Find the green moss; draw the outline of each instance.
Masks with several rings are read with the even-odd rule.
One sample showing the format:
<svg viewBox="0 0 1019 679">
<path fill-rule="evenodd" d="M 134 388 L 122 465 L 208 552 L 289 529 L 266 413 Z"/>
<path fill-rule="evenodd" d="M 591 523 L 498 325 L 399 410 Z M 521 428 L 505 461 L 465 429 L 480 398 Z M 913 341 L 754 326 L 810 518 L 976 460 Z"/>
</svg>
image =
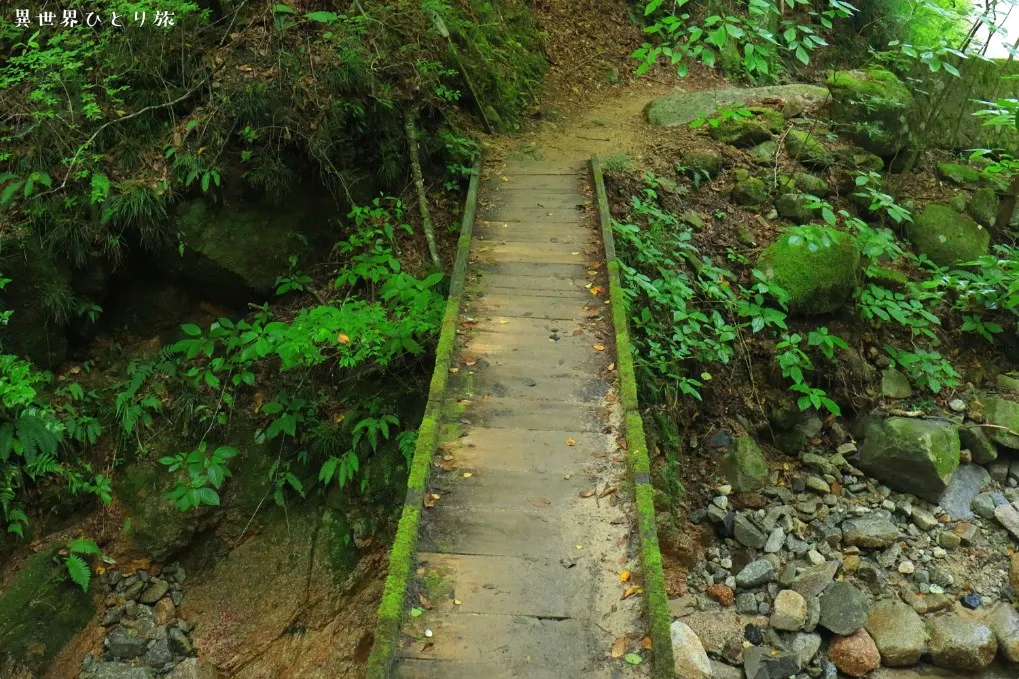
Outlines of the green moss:
<svg viewBox="0 0 1019 679">
<path fill-rule="evenodd" d="M 37 671 L 41 670 L 90 620 L 96 610 L 93 598 L 66 580 L 66 569 L 54 562 L 55 548 L 32 555 L 6 585 L 0 600 L 0 662 L 6 656 Z"/>
<path fill-rule="evenodd" d="M 865 275 L 868 280 L 886 288 L 896 290 L 905 288 L 909 280 L 906 274 L 898 270 L 880 266 L 868 266 L 865 270 Z"/>
<path fill-rule="evenodd" d="M 726 453 L 722 458 L 720 467 L 723 475 L 736 492 L 750 492 L 758 490 L 767 483 L 768 469 L 763 453 L 752 437 L 746 436 L 740 436 L 733 440 Z"/>
<path fill-rule="evenodd" d="M 837 116 L 847 127 L 849 135 L 856 144 L 877 155 L 885 157 L 892 156 L 906 146 L 910 137 L 910 120 L 916 105 L 909 88 L 892 72 L 875 66 L 866 70 L 838 71 L 828 78 L 827 84 L 835 103 Z"/>
<path fill-rule="evenodd" d="M 945 162 L 938 164 L 937 169 L 938 176 L 942 179 L 948 181 L 961 185 L 976 185 L 981 183 L 983 179 L 982 173 L 977 169 L 957 163 Z"/>
<path fill-rule="evenodd" d="M 917 253 L 925 255 L 934 262 L 942 266 L 947 266 L 974 259 L 988 252 L 990 237 L 988 232 L 967 215 L 957 213 L 946 205 L 930 204 L 907 226 L 907 236 Z"/>
<path fill-rule="evenodd" d="M 830 188 L 827 182 L 823 179 L 815 175 L 804 172 L 796 172 L 792 178 L 796 187 L 804 193 L 818 197 L 825 197 L 829 195 Z"/>
<path fill-rule="evenodd" d="M 189 543 L 197 530 L 199 512 L 181 512 L 166 495 L 178 480 L 156 461 L 162 455 L 173 455 L 180 451 L 174 448 L 173 441 L 156 440 L 157 447 L 152 455 L 128 464 L 114 477 L 114 490 L 117 497 L 127 511 L 128 520 L 126 533 L 139 551 L 156 560 L 166 559 Z"/>
<path fill-rule="evenodd" d="M 708 148 L 687 150 L 682 153 L 682 163 L 695 173 L 705 174 L 712 178 L 717 177 L 725 166 L 726 162 L 722 154 L 715 150 Z"/>
<path fill-rule="evenodd" d="M 773 134 L 766 119 L 760 116 L 755 116 L 747 118 L 726 118 L 720 121 L 718 125 L 709 128 L 709 133 L 712 139 L 724 143 L 742 147 L 755 145 L 771 139 Z"/>
<path fill-rule="evenodd" d="M 773 280 L 789 294 L 789 308 L 792 313 L 807 315 L 831 312 L 841 307 L 851 296 L 856 286 L 860 255 L 859 247 L 853 238 L 843 233 L 832 230 L 825 230 L 832 242 L 829 248 L 819 244 L 812 247 L 810 232 L 820 227 L 793 228 L 765 250 L 756 265 L 769 279 Z"/>
<path fill-rule="evenodd" d="M 756 177 L 748 177 L 737 181 L 733 184 L 731 195 L 732 199 L 736 204 L 750 206 L 759 204 L 766 200 L 768 195 L 768 191 L 767 186 L 764 181 Z"/>
<path fill-rule="evenodd" d="M 430 570 L 421 577 L 421 583 L 427 596 L 431 600 L 436 601 L 442 598 L 446 598 L 451 597 L 454 591 L 453 583 L 448 580 L 443 574 L 436 570 Z"/>
<path fill-rule="evenodd" d="M 792 158 L 808 166 L 821 167 L 827 167 L 834 162 L 832 156 L 817 137 L 801 130 L 794 130 L 787 132 L 785 139 L 785 147 Z"/>
<path fill-rule="evenodd" d="M 833 150 L 833 156 L 840 164 L 848 168 L 868 172 L 879 172 L 883 170 L 884 166 L 884 162 L 882 158 L 864 149 L 857 147 L 846 147 Z"/>
<path fill-rule="evenodd" d="M 967 211 L 977 223 L 987 228 L 992 227 L 996 220 L 999 207 L 999 200 L 993 188 L 986 187 L 974 191 L 967 207 Z"/>
</svg>

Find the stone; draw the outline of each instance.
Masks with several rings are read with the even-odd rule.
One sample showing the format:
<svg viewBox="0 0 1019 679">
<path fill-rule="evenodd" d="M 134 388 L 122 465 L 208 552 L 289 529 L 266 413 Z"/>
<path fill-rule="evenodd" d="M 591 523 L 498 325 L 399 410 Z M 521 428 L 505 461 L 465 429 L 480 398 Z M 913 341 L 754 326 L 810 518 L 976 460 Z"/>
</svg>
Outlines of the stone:
<svg viewBox="0 0 1019 679">
<path fill-rule="evenodd" d="M 776 142 L 770 139 L 750 148 L 748 152 L 753 162 L 759 165 L 770 165 L 775 162 L 778 154 L 779 148 Z"/>
<path fill-rule="evenodd" d="M 786 679 L 798 672 L 798 659 L 795 653 L 778 651 L 765 646 L 754 646 L 745 650 L 744 659 L 744 670 L 747 679 Z"/>
<path fill-rule="evenodd" d="M 895 399 L 904 399 L 912 396 L 912 389 L 908 377 L 896 369 L 889 367 L 882 371 L 881 378 L 881 386 L 882 396 Z"/>
<path fill-rule="evenodd" d="M 1009 585 L 1015 593 L 1019 593 L 1019 551 L 1010 555 L 1008 574 L 1008 579 Z"/>
<path fill-rule="evenodd" d="M 880 172 L 884 167 L 884 162 L 882 158 L 864 149 L 857 147 L 844 147 L 833 150 L 833 154 L 840 164 L 850 169 L 868 172 Z"/>
<path fill-rule="evenodd" d="M 983 466 L 973 464 L 959 466 L 956 470 L 938 503 L 948 514 L 952 520 L 961 520 L 973 518 L 973 513 L 971 507 L 973 500 L 983 488 L 992 482 L 989 474 Z"/>
<path fill-rule="evenodd" d="M 712 672 L 711 679 L 744 679 L 743 669 L 735 667 L 719 661 L 712 659 L 710 661 Z"/>
<path fill-rule="evenodd" d="M 836 636 L 830 644 L 827 655 L 829 660 L 843 673 L 851 677 L 863 677 L 878 668 L 881 663 L 881 657 L 873 639 L 863 627 L 852 634 L 847 636 Z"/>
<path fill-rule="evenodd" d="M 167 639 L 170 651 L 176 655 L 191 655 L 193 652 L 193 646 L 184 631 L 177 627 L 168 627 Z"/>
<path fill-rule="evenodd" d="M 724 584 L 717 583 L 707 588 L 706 594 L 724 607 L 732 606 L 734 602 L 734 594 L 731 588 Z"/>
<path fill-rule="evenodd" d="M 948 206 L 939 204 L 928 204 L 906 227 L 907 238 L 918 254 L 923 254 L 940 266 L 949 266 L 973 260 L 987 253 L 989 248 L 990 233 L 967 215 L 957 213 Z"/>
<path fill-rule="evenodd" d="M 970 610 L 974 610 L 980 607 L 982 601 L 979 595 L 972 593 L 968 593 L 961 598 L 960 602 L 963 607 Z"/>
<path fill-rule="evenodd" d="M 801 130 L 792 129 L 785 136 L 785 148 L 792 159 L 796 160 L 809 167 L 824 168 L 834 164 L 834 157 L 824 146 L 818 137 Z"/>
<path fill-rule="evenodd" d="M 892 521 L 873 515 L 864 515 L 864 516 L 848 519 L 841 524 L 844 545 L 873 549 L 879 549 L 887 547 L 897 541 L 901 535 L 898 527 Z"/>
<path fill-rule="evenodd" d="M 708 657 L 700 640 L 690 627 L 681 621 L 677 620 L 670 625 L 670 636 L 674 660 L 674 668 L 678 679 L 711 679 L 712 671 Z"/>
<path fill-rule="evenodd" d="M 818 106 L 828 99 L 828 91 L 825 87 L 803 84 L 791 84 L 750 88 L 729 87 L 720 89 L 687 92 L 659 97 L 651 101 L 644 109 L 644 116 L 649 123 L 662 127 L 682 127 L 697 119 L 709 117 L 718 111 L 735 104 L 774 99 L 783 99 L 787 107 L 792 106 L 799 111 Z"/>
<path fill-rule="evenodd" d="M 916 107 L 916 103 L 909 88 L 892 72 L 879 66 L 862 70 L 848 70 L 836 71 L 827 81 L 835 106 L 836 115 L 839 121 L 847 124 L 849 136 L 858 146 L 881 157 L 892 157 L 906 147 L 910 140 L 909 121 Z M 868 124 L 864 126 L 854 124 L 865 120 Z"/>
<path fill-rule="evenodd" d="M 739 179 L 733 184 L 731 194 L 732 201 L 737 205 L 748 206 L 757 205 L 765 201 L 768 195 L 768 190 L 764 181 L 756 177 L 747 177 L 743 179 Z"/>
<path fill-rule="evenodd" d="M 805 568 L 792 582 L 790 588 L 799 593 L 805 598 L 809 600 L 818 596 L 831 585 L 839 565 L 837 561 L 830 561 L 822 565 Z"/>
<path fill-rule="evenodd" d="M 988 437 L 998 445 L 1015 450 L 1019 450 L 1019 403 L 1001 398 L 987 398 L 983 400 L 984 406 L 983 414 L 986 422 L 1000 428 L 984 428 Z"/>
<path fill-rule="evenodd" d="M 785 532 L 782 527 L 776 527 L 771 533 L 762 549 L 766 553 L 778 553 L 781 549 L 785 541 Z"/>
<path fill-rule="evenodd" d="M 154 579 L 144 590 L 139 597 L 138 602 L 145 604 L 150 605 L 155 603 L 169 592 L 169 585 L 166 581 L 159 579 Z"/>
<path fill-rule="evenodd" d="M 962 186 L 978 186 L 986 181 L 985 177 L 981 171 L 969 166 L 957 163 L 947 162 L 943 162 L 937 164 L 937 174 L 940 179 Z"/>
<path fill-rule="evenodd" d="M 1019 540 L 1019 511 L 1012 505 L 1007 503 L 996 506 L 994 511 L 994 515 L 998 522 L 1017 540 Z"/>
<path fill-rule="evenodd" d="M 920 507 L 913 507 L 910 517 L 915 525 L 922 530 L 931 530 L 939 525 L 937 518 L 930 512 Z"/>
<path fill-rule="evenodd" d="M 148 639 L 137 636 L 123 626 L 117 626 L 107 636 L 105 640 L 105 647 L 110 656 L 117 659 L 128 660 L 138 658 L 146 652 L 148 645 Z"/>
<path fill-rule="evenodd" d="M 760 549 L 765 547 L 768 537 L 756 527 L 746 514 L 742 513 L 737 513 L 733 525 L 733 530 L 736 541 L 745 546 L 755 549 Z"/>
<path fill-rule="evenodd" d="M 802 315 L 813 315 L 835 311 L 848 301 L 856 287 L 860 256 L 859 247 L 855 240 L 840 232 L 830 231 L 825 233 L 830 237 L 828 246 L 817 246 L 813 248 L 806 243 L 806 229 L 797 227 L 790 229 L 763 251 L 757 262 L 757 266 L 768 279 L 777 282 L 789 295 L 788 305 L 791 313 Z"/>
<path fill-rule="evenodd" d="M 176 617 L 176 607 L 170 598 L 165 597 L 156 602 L 153 608 L 153 622 L 157 625 L 165 625 L 171 622 Z"/>
<path fill-rule="evenodd" d="M 973 672 L 983 670 L 992 663 L 997 651 L 997 640 L 990 628 L 980 622 L 953 614 L 928 619 L 929 651 L 931 662 L 936 666 L 960 671 Z"/>
<path fill-rule="evenodd" d="M 773 565 L 770 561 L 764 559 L 760 559 L 747 564 L 736 576 L 736 581 L 738 588 L 747 589 L 759 586 L 772 581 L 775 575 L 775 569 Z"/>
<path fill-rule="evenodd" d="M 787 631 L 797 631 L 802 629 L 806 622 L 808 615 L 807 602 L 800 594 L 790 589 L 780 591 L 774 601 L 770 621 L 771 628 Z"/>
<path fill-rule="evenodd" d="M 156 639 L 149 647 L 141 659 L 141 662 L 150 666 L 159 668 L 173 661 L 174 656 L 170 649 L 168 641 L 165 637 L 161 639 Z"/>
<path fill-rule="evenodd" d="M 829 586 L 820 596 L 820 618 L 818 624 L 836 634 L 845 636 L 852 634 L 865 625 L 869 614 L 869 604 L 865 594 L 848 582 L 838 581 Z"/>
<path fill-rule="evenodd" d="M 217 675 L 215 667 L 209 663 L 201 661 L 196 658 L 187 658 L 175 666 L 174 670 L 168 675 L 167 679 L 216 679 Z"/>
<path fill-rule="evenodd" d="M 962 426 L 959 431 L 961 446 L 970 450 L 973 458 L 974 463 L 982 465 L 988 464 L 996 460 L 998 456 L 997 448 L 987 435 L 984 428 L 977 425 Z"/>
<path fill-rule="evenodd" d="M 830 192 L 829 184 L 822 178 L 810 173 L 804 172 L 795 172 L 792 177 L 796 188 L 805 194 L 822 198 L 827 197 Z"/>
<path fill-rule="evenodd" d="M 811 222 L 819 209 L 814 207 L 808 207 L 813 199 L 805 193 L 792 192 L 794 193 L 786 193 L 777 197 L 774 202 L 775 208 L 780 216 L 797 224 L 807 224 Z"/>
<path fill-rule="evenodd" d="M 911 606 L 893 599 L 887 599 L 875 603 L 870 612 L 865 626 L 877 647 L 883 664 L 890 667 L 910 666 L 918 662 L 926 650 L 927 632 L 923 620 Z"/>
<path fill-rule="evenodd" d="M 151 669 L 145 667 L 133 666 L 125 663 L 117 662 L 103 662 L 95 665 L 88 679 L 153 679 L 154 675 Z"/>
<path fill-rule="evenodd" d="M 757 603 L 756 596 L 751 592 L 745 592 L 737 595 L 735 600 L 735 604 L 737 612 L 743 614 L 757 614 Z"/>
<path fill-rule="evenodd" d="M 1019 613 L 1010 604 L 1003 602 L 998 602 L 983 620 L 994 634 L 998 644 L 998 652 L 1004 659 L 1011 663 L 1019 663 Z"/>
<path fill-rule="evenodd" d="M 715 149 L 711 148 L 700 148 L 684 151 L 682 154 L 682 163 L 695 173 L 707 176 L 712 179 L 718 176 L 727 164 L 725 157 Z"/>
<path fill-rule="evenodd" d="M 949 422 L 916 418 L 890 417 L 869 423 L 860 451 L 858 466 L 885 484 L 897 490 L 912 493 L 931 502 L 937 502 L 959 464 L 960 444 L 957 426 Z"/>
<path fill-rule="evenodd" d="M 990 519 L 994 518 L 994 509 L 998 503 L 995 500 L 995 494 L 991 492 L 984 492 L 978 494 L 973 500 L 971 504 L 971 508 L 975 515 L 984 519 Z"/>
<path fill-rule="evenodd" d="M 759 490 L 767 484 L 768 476 L 768 469 L 763 453 L 753 438 L 746 436 L 741 436 L 732 441 L 721 461 L 721 472 L 736 493 L 752 492 Z"/>
</svg>

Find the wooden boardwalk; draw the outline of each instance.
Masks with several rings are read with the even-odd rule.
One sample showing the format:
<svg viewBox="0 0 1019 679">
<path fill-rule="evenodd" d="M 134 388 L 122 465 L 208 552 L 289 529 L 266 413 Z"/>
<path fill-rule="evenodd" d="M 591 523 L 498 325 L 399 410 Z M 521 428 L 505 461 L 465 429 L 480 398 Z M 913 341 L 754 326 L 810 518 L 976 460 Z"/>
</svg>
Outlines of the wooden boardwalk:
<svg viewBox="0 0 1019 679">
<path fill-rule="evenodd" d="M 627 636 L 628 651 L 637 648 L 644 633 L 642 596 L 630 595 L 623 571 L 639 571 L 632 503 L 625 477 L 626 462 L 617 442 L 622 438 L 603 246 L 584 161 L 573 164 L 514 163 L 486 168 L 482 181 L 455 357 L 443 418 L 449 433 L 435 458 L 421 527 L 412 593 L 419 603 L 405 622 L 392 675 L 407 679 L 580 678 L 647 677 L 648 665 L 630 665 L 610 653 L 616 639 Z"/>
</svg>

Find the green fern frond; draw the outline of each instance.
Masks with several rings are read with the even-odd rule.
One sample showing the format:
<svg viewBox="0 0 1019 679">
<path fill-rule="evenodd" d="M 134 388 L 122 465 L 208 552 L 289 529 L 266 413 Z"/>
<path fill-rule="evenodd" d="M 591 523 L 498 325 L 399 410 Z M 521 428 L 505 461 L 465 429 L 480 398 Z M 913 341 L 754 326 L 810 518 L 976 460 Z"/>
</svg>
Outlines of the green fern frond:
<svg viewBox="0 0 1019 679">
<path fill-rule="evenodd" d="M 66 558 L 65 563 L 69 577 L 73 582 L 81 587 L 83 591 L 87 592 L 90 584 L 91 576 L 91 570 L 86 562 L 79 556 L 72 554 Z"/>
<path fill-rule="evenodd" d="M 49 429 L 46 419 L 37 414 L 22 414 L 16 422 L 17 437 L 21 445 L 23 457 L 29 465 L 33 465 L 39 455 L 55 457 L 60 438 Z"/>
</svg>

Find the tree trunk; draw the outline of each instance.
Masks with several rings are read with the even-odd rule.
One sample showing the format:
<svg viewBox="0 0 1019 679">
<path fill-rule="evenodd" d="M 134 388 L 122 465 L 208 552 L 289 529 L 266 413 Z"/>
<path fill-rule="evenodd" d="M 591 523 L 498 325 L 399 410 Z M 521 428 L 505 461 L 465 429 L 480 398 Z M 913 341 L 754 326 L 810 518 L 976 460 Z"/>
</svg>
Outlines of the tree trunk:
<svg viewBox="0 0 1019 679">
<path fill-rule="evenodd" d="M 995 219 L 994 230 L 996 234 L 1002 234 L 1008 227 L 1015 210 L 1017 201 L 1017 196 L 1019 196 L 1019 175 L 1015 175 L 1012 179 L 1009 191 L 1000 201 L 996 221 Z"/>
<path fill-rule="evenodd" d="M 439 256 L 432 223 L 429 212 L 419 157 L 417 137 L 416 122 L 419 110 L 415 107 L 410 107 L 405 113 L 405 128 L 411 163 L 413 181 L 417 190 L 420 214 L 422 221 L 422 227 L 427 242 L 429 253 L 433 262 L 438 269 L 442 270 L 442 264 Z"/>
</svg>

